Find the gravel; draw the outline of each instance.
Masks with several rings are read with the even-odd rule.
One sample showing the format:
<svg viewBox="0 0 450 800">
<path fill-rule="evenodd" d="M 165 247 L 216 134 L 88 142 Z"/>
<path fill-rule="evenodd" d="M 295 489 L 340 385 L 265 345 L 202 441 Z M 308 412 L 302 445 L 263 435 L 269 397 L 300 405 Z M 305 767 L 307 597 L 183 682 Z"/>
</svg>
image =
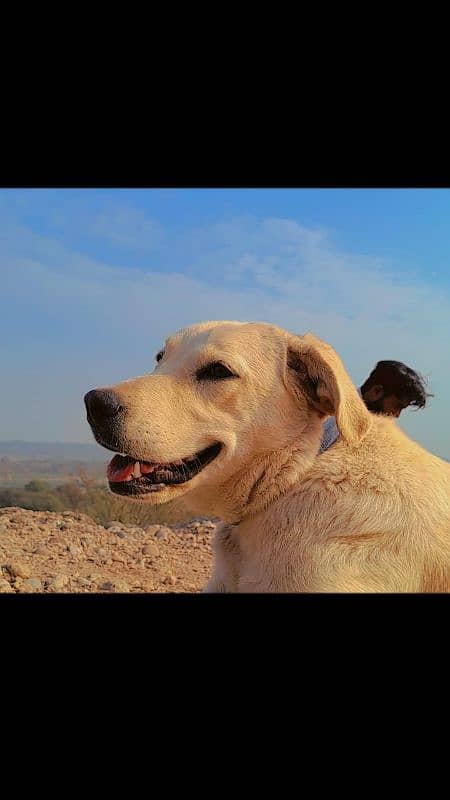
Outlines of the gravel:
<svg viewBox="0 0 450 800">
<path fill-rule="evenodd" d="M 212 566 L 211 542 L 218 521 L 201 518 L 172 526 L 157 524 L 144 526 L 128 525 L 113 520 L 104 526 L 97 524 L 86 515 L 75 512 L 36 512 L 14 507 L 0 508 L 0 593 L 199 593 L 208 581 Z"/>
</svg>

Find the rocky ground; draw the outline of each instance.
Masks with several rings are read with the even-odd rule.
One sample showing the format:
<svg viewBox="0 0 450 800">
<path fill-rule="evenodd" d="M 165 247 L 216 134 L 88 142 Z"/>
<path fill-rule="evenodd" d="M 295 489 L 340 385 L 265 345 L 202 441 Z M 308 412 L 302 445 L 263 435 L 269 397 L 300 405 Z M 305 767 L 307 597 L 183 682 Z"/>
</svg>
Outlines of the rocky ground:
<svg viewBox="0 0 450 800">
<path fill-rule="evenodd" d="M 84 514 L 69 511 L 61 513 L 31 511 L 20 508 L 0 508 L 0 593 L 169 593 L 199 593 L 209 579 L 212 566 L 211 541 L 217 522 L 204 519 L 169 526 L 156 524 L 143 528 L 112 521 L 105 528 Z"/>
</svg>

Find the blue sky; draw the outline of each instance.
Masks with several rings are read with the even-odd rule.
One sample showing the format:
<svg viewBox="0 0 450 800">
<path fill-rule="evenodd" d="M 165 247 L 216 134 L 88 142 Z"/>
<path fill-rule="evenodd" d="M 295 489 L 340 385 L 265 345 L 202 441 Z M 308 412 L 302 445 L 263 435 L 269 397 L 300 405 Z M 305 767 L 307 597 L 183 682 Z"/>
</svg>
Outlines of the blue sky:
<svg viewBox="0 0 450 800">
<path fill-rule="evenodd" d="M 82 403 L 83 394 L 90 388 L 152 370 L 154 355 L 166 336 L 182 326 L 204 319 L 267 320 L 299 333 L 310 330 L 330 342 L 340 354 L 353 380 L 359 386 L 378 359 L 401 359 L 427 376 L 435 396 L 425 411 L 404 413 L 399 422 L 409 434 L 438 455 L 450 458 L 450 435 L 446 421 L 450 395 L 449 343 L 450 339 L 450 190 L 353 189 L 246 189 L 58 190 L 0 190 L 0 351 L 3 378 L 0 439 L 92 442 Z"/>
</svg>

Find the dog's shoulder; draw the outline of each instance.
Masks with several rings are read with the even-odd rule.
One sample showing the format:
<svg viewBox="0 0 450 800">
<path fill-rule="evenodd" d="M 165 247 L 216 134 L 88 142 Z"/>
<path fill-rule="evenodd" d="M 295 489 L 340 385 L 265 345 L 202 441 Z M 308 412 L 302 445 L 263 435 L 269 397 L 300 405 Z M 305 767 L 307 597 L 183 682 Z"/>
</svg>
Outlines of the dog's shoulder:
<svg viewBox="0 0 450 800">
<path fill-rule="evenodd" d="M 437 539 L 442 538 L 450 545 L 450 465 L 424 450 L 388 420 L 380 419 L 365 439 L 356 446 L 350 447 L 340 439 L 325 453 L 318 455 L 307 475 L 272 506 L 269 525 L 279 525 L 292 531 L 293 536 L 310 535 L 313 539 L 339 536 L 380 534 L 404 536 L 411 529 L 424 542 L 429 536 Z"/>
</svg>

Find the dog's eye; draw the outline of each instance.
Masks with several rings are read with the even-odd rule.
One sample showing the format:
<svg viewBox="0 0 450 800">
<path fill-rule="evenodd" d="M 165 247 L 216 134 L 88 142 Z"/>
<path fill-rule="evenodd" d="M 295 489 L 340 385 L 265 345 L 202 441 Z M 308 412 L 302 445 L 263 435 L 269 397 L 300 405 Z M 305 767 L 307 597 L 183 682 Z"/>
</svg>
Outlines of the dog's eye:
<svg viewBox="0 0 450 800">
<path fill-rule="evenodd" d="M 219 362 L 214 362 L 198 370 L 196 376 L 198 380 L 220 380 L 230 378 L 237 377 L 234 373 L 223 364 Z"/>
<path fill-rule="evenodd" d="M 162 357 L 163 359 L 164 351 L 162 350 L 158 352 L 155 357 L 157 362 L 161 361 Z"/>
</svg>

